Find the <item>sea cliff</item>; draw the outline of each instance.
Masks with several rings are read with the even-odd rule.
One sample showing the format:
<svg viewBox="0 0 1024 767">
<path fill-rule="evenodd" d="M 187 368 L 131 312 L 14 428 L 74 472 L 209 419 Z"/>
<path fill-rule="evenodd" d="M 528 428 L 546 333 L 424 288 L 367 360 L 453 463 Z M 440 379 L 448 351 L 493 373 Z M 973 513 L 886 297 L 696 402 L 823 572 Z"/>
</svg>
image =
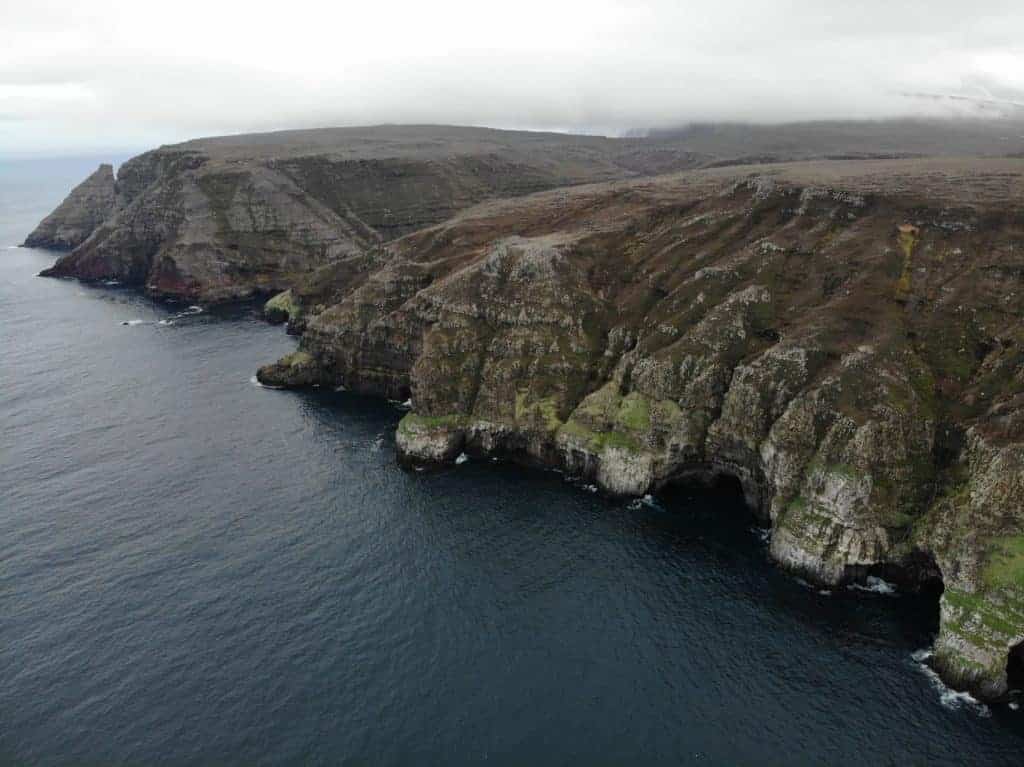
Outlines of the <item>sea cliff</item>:
<svg viewBox="0 0 1024 767">
<path fill-rule="evenodd" d="M 771 527 L 770 554 L 779 564 L 819 584 L 838 585 L 883 575 L 909 589 L 943 589 L 935 662 L 947 680 L 987 698 L 1003 697 L 1017 680 L 1008 674 L 1024 640 L 1024 259 L 1023 161 L 914 161 L 815 163 L 715 170 L 561 190 L 477 206 L 441 224 L 402 237 L 376 253 L 333 264 L 292 289 L 286 302 L 301 334 L 299 365 L 293 358 L 260 369 L 260 380 L 278 386 L 321 384 L 412 402 L 396 436 L 403 461 L 446 462 L 465 452 L 560 467 L 619 495 L 642 495 L 679 481 L 738 480 L 752 509 Z"/>
<path fill-rule="evenodd" d="M 273 293 L 265 315 L 301 337 L 298 351 L 257 371 L 261 382 L 278 387 L 334 386 L 412 403 L 396 434 L 401 461 L 445 464 L 464 452 L 561 468 L 617 495 L 643 495 L 675 482 L 737 481 L 753 511 L 771 530 L 770 554 L 781 566 L 819 584 L 839 585 L 882 575 L 908 589 L 942 590 L 934 662 L 946 681 L 997 700 L 1024 680 L 1024 160 L 1011 158 L 842 160 L 736 165 L 696 145 L 669 138 L 626 141 L 467 129 L 381 127 L 209 139 L 158 149 L 89 177 L 28 241 L 71 250 L 46 275 L 122 280 L 156 296 L 209 302 Z"/>
<path fill-rule="evenodd" d="M 444 220 L 457 211 L 487 199 L 516 196 L 561 186 L 695 167 L 702 158 L 660 142 L 655 148 L 643 142 L 483 129 L 380 126 L 375 128 L 299 131 L 197 140 L 149 151 L 122 164 L 116 178 L 107 164 L 85 181 L 27 239 L 25 245 L 72 250 L 43 275 L 91 280 L 114 280 L 144 288 L 152 296 L 194 301 L 221 302 L 284 290 L 313 269 L 356 255 L 375 252 L 383 242 Z"/>
</svg>

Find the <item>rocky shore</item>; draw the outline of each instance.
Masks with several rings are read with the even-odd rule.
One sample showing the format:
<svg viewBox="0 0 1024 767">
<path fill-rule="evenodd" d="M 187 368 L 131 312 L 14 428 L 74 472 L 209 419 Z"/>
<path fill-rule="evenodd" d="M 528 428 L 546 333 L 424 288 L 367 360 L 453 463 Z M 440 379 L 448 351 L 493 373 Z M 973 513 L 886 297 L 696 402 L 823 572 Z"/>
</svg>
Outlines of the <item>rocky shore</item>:
<svg viewBox="0 0 1024 767">
<path fill-rule="evenodd" d="M 816 584 L 838 585 L 882 575 L 908 589 L 942 589 L 934 663 L 949 684 L 998 700 L 1024 681 L 1024 161 L 1010 158 L 855 160 L 692 168 L 723 164 L 687 144 L 514 134 L 474 129 L 378 128 L 328 136 L 318 132 L 203 140 L 156 150 L 90 177 L 29 239 L 41 245 L 74 248 L 47 273 L 90 279 L 118 279 L 154 294 L 207 302 L 275 292 L 265 316 L 301 336 L 298 351 L 257 371 L 260 382 L 277 387 L 337 386 L 412 403 L 396 435 L 405 462 L 446 463 L 464 452 L 559 467 L 617 495 L 644 495 L 674 482 L 737 480 L 751 508 L 771 530 L 771 557 Z"/>
<path fill-rule="evenodd" d="M 810 164 L 699 172 L 634 182 L 581 187 L 479 206 L 311 280 L 280 300 L 302 333 L 299 355 L 259 370 L 260 381 L 277 386 L 332 385 L 413 402 L 397 432 L 397 446 L 405 462 L 448 462 L 463 452 L 556 466 L 620 495 L 644 495 L 672 482 L 738 479 L 751 508 L 772 528 L 770 555 L 781 565 L 818 584 L 837 585 L 883 575 L 909 589 L 941 589 L 941 628 L 933 660 L 947 681 L 987 699 L 1003 698 L 1019 680 L 1012 672 L 1024 638 L 1024 254 L 1019 237 L 1024 230 L 1024 162 L 899 161 L 869 164 Z"/>
</svg>

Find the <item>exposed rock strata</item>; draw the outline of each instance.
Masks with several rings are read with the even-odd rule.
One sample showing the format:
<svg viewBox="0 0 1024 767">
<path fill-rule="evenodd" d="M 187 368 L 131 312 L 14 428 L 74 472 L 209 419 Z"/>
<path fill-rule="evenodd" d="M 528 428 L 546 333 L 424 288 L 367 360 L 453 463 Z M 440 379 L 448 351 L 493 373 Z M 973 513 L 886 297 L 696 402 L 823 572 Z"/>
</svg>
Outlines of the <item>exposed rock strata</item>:
<svg viewBox="0 0 1024 767">
<path fill-rule="evenodd" d="M 261 369 L 261 378 L 277 385 L 305 385 L 312 380 L 414 402 L 398 430 L 398 444 L 405 460 L 448 461 L 464 450 L 563 467 L 617 494 L 641 494 L 686 477 L 736 476 L 753 508 L 772 526 L 771 554 L 777 562 L 820 583 L 841 584 L 875 573 L 901 572 L 911 584 L 941 578 L 945 586 L 935 659 L 946 678 L 991 698 L 1007 693 L 1007 656 L 1024 638 L 1024 252 L 1024 161 L 919 161 L 786 166 L 694 173 L 627 183 L 580 187 L 478 206 L 440 225 L 406 236 L 371 254 L 352 255 L 324 268 L 291 292 L 289 316 L 300 315 L 302 367 L 286 363 Z"/>
<path fill-rule="evenodd" d="M 446 126 L 385 126 L 281 132 L 200 139 L 147 152 L 120 166 L 116 183 L 106 165 L 85 183 L 26 240 L 28 245 L 74 250 L 44 274 L 85 279 L 116 279 L 160 296 L 210 303 L 293 288 L 317 269 L 343 258 L 369 254 L 388 241 L 442 221 L 483 200 L 518 196 L 559 187 L 743 162 L 824 157 L 905 156 L 927 154 L 1009 154 L 1024 147 L 1013 122 L 964 120 L 797 124 L 786 126 L 697 126 L 643 138 L 622 139 Z"/>
<path fill-rule="evenodd" d="M 909 586 L 940 579 L 944 586 L 935 661 L 947 679 L 993 699 L 1006 694 L 1024 652 L 1024 165 L 1020 160 L 921 160 L 724 168 L 624 182 L 557 188 L 715 164 L 748 141 L 700 128 L 678 139 L 615 140 L 466 129 L 383 127 L 205 139 L 145 153 L 113 172 L 103 166 L 32 234 L 26 244 L 74 249 L 47 272 L 86 279 L 117 279 L 159 295 L 211 302 L 282 290 L 266 307 L 267 317 L 302 335 L 300 350 L 257 373 L 270 386 L 337 386 L 414 402 L 396 437 L 404 461 L 446 462 L 464 451 L 563 467 L 619 495 L 641 494 L 678 480 L 735 476 L 755 511 L 772 527 L 771 556 L 817 583 L 839 584 L 879 573 L 900 575 Z"/>
<path fill-rule="evenodd" d="M 76 277 L 88 280 L 113 279 L 141 287 L 154 296 L 209 302 L 224 301 L 290 288 L 314 270 L 350 257 L 374 253 L 383 242 L 444 220 L 456 212 L 487 199 L 516 196 L 561 186 L 695 167 L 701 157 L 659 143 L 657 152 L 642 141 L 462 128 L 380 127 L 371 129 L 338 129 L 206 139 L 161 148 L 136 157 L 122 165 L 115 185 L 109 165 L 82 184 L 30 237 L 28 243 L 44 247 L 75 248 L 43 275 Z"/>
<path fill-rule="evenodd" d="M 102 164 L 92 174 L 73 189 L 66 199 L 29 234 L 24 243 L 24 247 L 31 247 L 61 250 L 69 250 L 83 243 L 99 225 L 111 215 L 115 207 L 115 180 L 112 165 Z"/>
</svg>

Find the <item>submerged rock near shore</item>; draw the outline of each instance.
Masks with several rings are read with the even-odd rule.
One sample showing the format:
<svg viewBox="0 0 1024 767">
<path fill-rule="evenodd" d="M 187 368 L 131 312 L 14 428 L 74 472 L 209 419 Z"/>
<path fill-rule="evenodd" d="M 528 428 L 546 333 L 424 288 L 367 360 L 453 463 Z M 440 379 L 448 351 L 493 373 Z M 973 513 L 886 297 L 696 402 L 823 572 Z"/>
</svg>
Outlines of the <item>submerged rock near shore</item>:
<svg viewBox="0 0 1024 767">
<path fill-rule="evenodd" d="M 752 508 L 772 529 L 770 554 L 778 563 L 818 583 L 836 585 L 882 575 L 908 588 L 944 587 L 935 662 L 948 681 L 995 699 L 1019 682 L 1015 669 L 1024 639 L 1024 231 L 1024 161 L 918 160 L 869 163 L 816 163 L 715 170 L 547 192 L 481 205 L 391 243 L 377 253 L 342 259 L 295 285 L 287 297 L 289 317 L 300 316 L 302 366 L 281 363 L 261 369 L 261 379 L 285 386 L 317 382 L 412 402 L 396 440 L 404 461 L 448 462 L 464 451 L 563 468 L 617 495 L 641 495 L 678 481 L 738 479 Z"/>
</svg>

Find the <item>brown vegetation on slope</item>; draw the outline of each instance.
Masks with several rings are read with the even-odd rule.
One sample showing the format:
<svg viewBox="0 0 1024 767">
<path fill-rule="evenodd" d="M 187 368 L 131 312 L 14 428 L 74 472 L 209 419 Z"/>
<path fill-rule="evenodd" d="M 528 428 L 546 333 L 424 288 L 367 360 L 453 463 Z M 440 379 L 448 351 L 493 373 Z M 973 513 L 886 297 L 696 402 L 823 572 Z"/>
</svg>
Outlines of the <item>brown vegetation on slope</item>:
<svg viewBox="0 0 1024 767">
<path fill-rule="evenodd" d="M 592 479 L 611 493 L 641 494 L 678 479 L 726 474 L 739 478 L 751 503 L 773 527 L 771 554 L 781 563 L 823 583 L 840 583 L 883 571 L 917 586 L 941 577 L 946 589 L 937 659 L 948 678 L 992 697 L 1007 691 L 1007 653 L 1024 639 L 1024 580 L 1014 560 L 992 556 L 1024 540 L 1024 248 L 1024 163 L 1017 160 L 944 160 L 812 163 L 721 169 L 559 190 L 483 204 L 380 249 L 327 267 L 291 291 L 293 320 L 303 332 L 300 366 L 293 357 L 260 370 L 260 379 L 274 385 L 326 383 L 403 399 L 411 395 L 414 410 L 399 427 L 398 445 L 409 460 L 450 460 L 462 450 L 557 465 Z"/>
</svg>

